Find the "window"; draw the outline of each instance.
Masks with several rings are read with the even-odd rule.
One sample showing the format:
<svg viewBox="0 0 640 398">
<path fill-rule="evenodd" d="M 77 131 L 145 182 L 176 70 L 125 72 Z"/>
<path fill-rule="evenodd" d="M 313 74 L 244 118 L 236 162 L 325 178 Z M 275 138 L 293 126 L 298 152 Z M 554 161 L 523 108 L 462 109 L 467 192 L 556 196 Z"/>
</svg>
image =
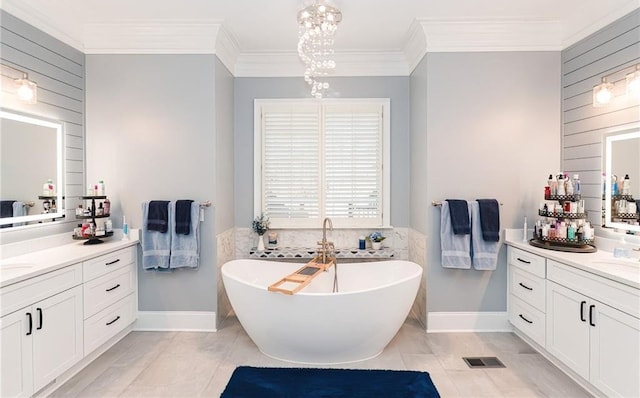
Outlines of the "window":
<svg viewBox="0 0 640 398">
<path fill-rule="evenodd" d="M 353 100 L 339 99 L 338 100 L 255 100 L 255 214 L 263 213 L 271 219 L 271 228 L 319 228 L 324 217 L 330 217 L 336 227 L 352 227 L 365 228 L 389 226 L 389 99 Z"/>
</svg>

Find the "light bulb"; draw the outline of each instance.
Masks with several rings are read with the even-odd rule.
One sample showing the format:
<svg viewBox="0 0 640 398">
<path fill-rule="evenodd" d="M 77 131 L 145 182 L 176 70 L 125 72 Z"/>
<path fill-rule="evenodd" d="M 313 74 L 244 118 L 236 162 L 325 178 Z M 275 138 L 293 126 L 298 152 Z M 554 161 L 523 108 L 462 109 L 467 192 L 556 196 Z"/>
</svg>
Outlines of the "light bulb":
<svg viewBox="0 0 640 398">
<path fill-rule="evenodd" d="M 636 71 L 626 75 L 626 90 L 627 94 L 631 96 L 640 97 L 640 63 L 636 67 Z"/>
<path fill-rule="evenodd" d="M 37 83 L 30 81 L 25 73 L 22 78 L 15 81 L 16 87 L 16 94 L 19 100 L 26 103 L 31 104 L 37 103 Z"/>
<path fill-rule="evenodd" d="M 597 102 L 601 104 L 604 104 L 609 103 L 612 97 L 612 93 L 605 87 L 601 87 L 598 91 L 596 95 Z"/>
<path fill-rule="evenodd" d="M 603 106 L 609 103 L 613 98 L 613 84 L 607 82 L 606 78 L 602 78 L 602 84 L 596 85 L 593 89 L 593 106 L 597 107 L 599 106 Z"/>
</svg>

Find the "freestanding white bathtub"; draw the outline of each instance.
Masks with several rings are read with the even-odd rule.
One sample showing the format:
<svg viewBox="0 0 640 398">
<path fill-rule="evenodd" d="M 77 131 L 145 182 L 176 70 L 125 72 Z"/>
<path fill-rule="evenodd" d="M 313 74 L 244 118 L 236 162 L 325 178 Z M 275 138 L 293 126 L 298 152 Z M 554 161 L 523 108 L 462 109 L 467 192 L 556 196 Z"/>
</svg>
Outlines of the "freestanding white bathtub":
<svg viewBox="0 0 640 398">
<path fill-rule="evenodd" d="M 333 364 L 360 361 L 378 356 L 401 327 L 409 312 L 417 293 L 423 269 L 417 264 L 407 261 L 391 261 L 352 263 L 338 263 L 338 293 L 332 293 L 335 267 L 316 277 L 307 287 L 292 296 L 266 290 L 268 286 L 300 268 L 304 264 L 243 259 L 228 262 L 222 266 L 223 282 L 232 306 L 240 322 L 250 337 L 264 354 L 285 361 L 309 364 Z"/>
</svg>

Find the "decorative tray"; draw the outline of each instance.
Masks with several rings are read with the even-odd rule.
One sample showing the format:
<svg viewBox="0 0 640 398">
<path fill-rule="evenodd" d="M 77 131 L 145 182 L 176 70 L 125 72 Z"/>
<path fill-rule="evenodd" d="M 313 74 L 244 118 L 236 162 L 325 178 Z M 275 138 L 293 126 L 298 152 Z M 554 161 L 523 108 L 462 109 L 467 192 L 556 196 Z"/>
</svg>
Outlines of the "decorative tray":
<svg viewBox="0 0 640 398">
<path fill-rule="evenodd" d="M 105 238 L 113 236 L 113 231 L 105 233 L 105 235 L 97 236 L 93 235 L 84 237 L 81 237 L 73 235 L 72 238 L 74 240 L 86 240 L 85 245 L 89 245 L 103 243 L 102 239 L 100 238 Z"/>
<path fill-rule="evenodd" d="M 622 219 L 626 219 L 633 220 L 638 219 L 639 216 L 638 213 L 613 213 L 612 216 L 612 218 Z"/>
<path fill-rule="evenodd" d="M 597 251 L 597 248 L 593 244 L 593 240 L 590 240 L 590 243 L 578 243 L 571 245 L 562 244 L 555 240 L 551 241 L 543 241 L 535 238 L 529 240 L 529 244 L 535 247 L 551 250 L 566 252 L 579 253 L 592 253 Z"/>
<path fill-rule="evenodd" d="M 573 195 L 545 195 L 545 200 L 564 201 L 576 201 L 581 199 L 581 195 L 580 194 L 577 194 Z"/>
<path fill-rule="evenodd" d="M 576 219 L 583 219 L 587 217 L 586 213 L 571 213 L 559 212 L 561 213 L 555 212 L 546 212 L 542 210 L 539 210 L 538 213 L 540 216 L 547 217 L 557 218 Z"/>
<path fill-rule="evenodd" d="M 107 215 L 94 215 L 96 216 L 87 215 L 79 216 L 81 215 L 76 215 L 76 219 L 85 219 L 102 218 L 106 218 L 110 217 L 110 214 L 105 214 Z"/>
</svg>

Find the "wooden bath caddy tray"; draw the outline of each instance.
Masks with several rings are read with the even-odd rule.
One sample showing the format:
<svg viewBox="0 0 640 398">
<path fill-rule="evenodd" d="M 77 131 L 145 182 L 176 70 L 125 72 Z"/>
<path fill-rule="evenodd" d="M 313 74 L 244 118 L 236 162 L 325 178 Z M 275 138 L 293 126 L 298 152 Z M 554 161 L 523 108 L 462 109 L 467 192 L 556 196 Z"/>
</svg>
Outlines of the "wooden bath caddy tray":
<svg viewBox="0 0 640 398">
<path fill-rule="evenodd" d="M 322 272 L 327 270 L 335 264 L 333 258 L 326 264 L 321 263 L 319 257 L 315 257 L 315 258 L 296 271 L 274 283 L 268 287 L 268 291 L 284 293 L 284 294 L 291 295 L 295 294 L 306 286 L 318 275 Z M 287 287 L 281 286 L 288 283 Z M 287 289 L 290 285 L 294 288 Z"/>
</svg>

